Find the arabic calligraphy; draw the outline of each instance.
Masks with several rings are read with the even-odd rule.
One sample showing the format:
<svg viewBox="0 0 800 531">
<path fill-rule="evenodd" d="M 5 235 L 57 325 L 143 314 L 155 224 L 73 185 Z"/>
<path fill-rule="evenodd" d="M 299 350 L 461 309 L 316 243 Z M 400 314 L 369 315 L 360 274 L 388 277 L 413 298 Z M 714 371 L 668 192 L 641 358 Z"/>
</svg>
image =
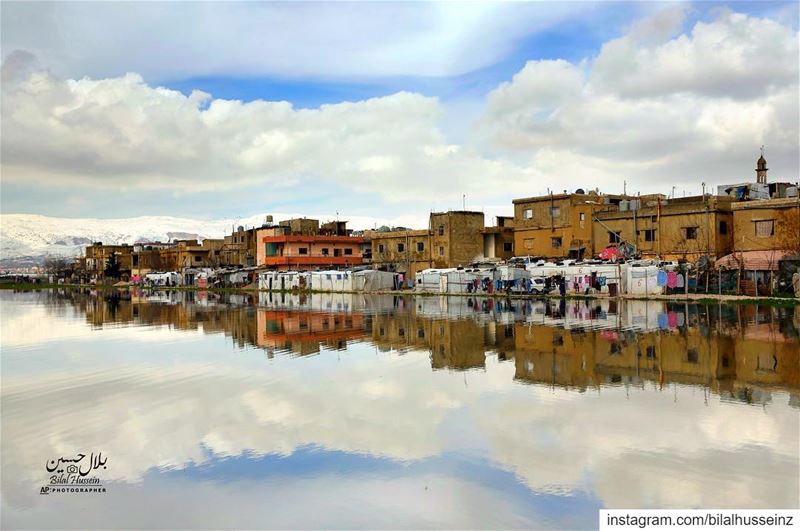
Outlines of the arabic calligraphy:
<svg viewBox="0 0 800 531">
<path fill-rule="evenodd" d="M 48 472 L 66 473 L 71 474 L 77 473 L 82 477 L 87 475 L 91 472 L 101 467 L 106 468 L 107 458 L 103 458 L 101 451 L 97 454 L 91 453 L 90 459 L 79 465 L 75 465 L 80 462 L 87 456 L 82 453 L 77 454 L 75 458 L 71 458 L 60 457 L 56 460 L 52 459 L 47 462 L 46 467 Z M 72 463 L 65 466 L 62 465 Z"/>
<path fill-rule="evenodd" d="M 95 453 L 91 452 L 90 454 L 78 453 L 74 456 L 62 457 L 48 460 L 45 465 L 47 472 L 52 474 L 49 479 L 49 484 L 41 488 L 40 494 L 49 494 L 53 492 L 106 492 L 96 471 L 107 468 L 108 458 L 103 456 L 102 452 Z"/>
</svg>

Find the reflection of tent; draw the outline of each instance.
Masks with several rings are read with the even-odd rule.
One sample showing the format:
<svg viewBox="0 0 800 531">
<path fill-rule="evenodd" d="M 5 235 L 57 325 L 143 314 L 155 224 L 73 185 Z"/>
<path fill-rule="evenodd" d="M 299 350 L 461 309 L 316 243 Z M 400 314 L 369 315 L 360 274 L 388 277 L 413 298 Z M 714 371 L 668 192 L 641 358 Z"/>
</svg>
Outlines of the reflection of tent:
<svg viewBox="0 0 800 531">
<path fill-rule="evenodd" d="M 741 269 L 749 271 L 765 271 L 769 270 L 776 271 L 779 269 L 779 260 L 789 253 L 789 251 L 782 250 L 766 250 L 762 251 L 747 251 L 729 254 L 715 261 L 716 267 L 724 267 L 730 269 Z"/>
</svg>

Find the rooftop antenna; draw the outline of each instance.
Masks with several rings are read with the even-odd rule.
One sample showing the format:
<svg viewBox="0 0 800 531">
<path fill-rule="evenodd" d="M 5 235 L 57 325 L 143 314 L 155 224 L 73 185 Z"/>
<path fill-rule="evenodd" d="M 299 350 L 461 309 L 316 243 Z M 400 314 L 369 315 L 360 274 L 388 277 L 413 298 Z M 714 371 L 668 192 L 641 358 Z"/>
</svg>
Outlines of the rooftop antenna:
<svg viewBox="0 0 800 531">
<path fill-rule="evenodd" d="M 465 194 L 462 194 L 462 210 L 466 211 L 465 202 Z"/>
<path fill-rule="evenodd" d="M 626 180 L 623 180 L 623 195 L 625 195 L 627 194 L 626 189 Z"/>
</svg>

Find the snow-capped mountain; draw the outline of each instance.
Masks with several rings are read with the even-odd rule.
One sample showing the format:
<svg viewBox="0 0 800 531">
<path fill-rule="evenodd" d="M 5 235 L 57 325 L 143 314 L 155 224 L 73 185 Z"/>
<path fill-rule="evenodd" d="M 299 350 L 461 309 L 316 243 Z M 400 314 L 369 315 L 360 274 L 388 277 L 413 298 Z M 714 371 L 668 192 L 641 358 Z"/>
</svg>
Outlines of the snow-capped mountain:
<svg viewBox="0 0 800 531">
<path fill-rule="evenodd" d="M 0 262 L 24 259 L 34 261 L 48 255 L 73 256 L 79 255 L 87 244 L 98 241 L 108 244 L 134 243 L 148 241 L 168 241 L 172 239 L 204 238 L 221 238 L 236 226 L 254 227 L 262 225 L 267 217 L 264 213 L 245 218 L 208 220 L 161 216 L 150 216 L 116 219 L 74 218 L 60 218 L 29 214 L 2 214 L 0 218 Z M 414 215 L 387 221 L 358 216 L 349 219 L 349 228 L 358 230 L 385 224 L 412 226 L 424 226 L 425 217 L 418 221 Z M 274 214 L 275 221 L 302 216 L 298 214 Z M 335 216 L 308 215 L 323 222 L 336 218 Z"/>
</svg>

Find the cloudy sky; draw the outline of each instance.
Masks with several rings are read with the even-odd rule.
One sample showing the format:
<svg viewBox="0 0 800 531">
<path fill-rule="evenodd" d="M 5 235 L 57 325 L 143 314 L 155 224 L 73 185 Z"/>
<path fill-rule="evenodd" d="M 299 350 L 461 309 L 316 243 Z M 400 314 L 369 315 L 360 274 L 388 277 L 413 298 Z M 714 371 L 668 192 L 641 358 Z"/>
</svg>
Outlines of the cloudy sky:
<svg viewBox="0 0 800 531">
<path fill-rule="evenodd" d="M 2 2 L 2 212 L 78 217 L 173 215 L 201 218 L 241 217 L 263 212 L 331 213 L 385 219 L 463 205 L 493 214 L 511 212 L 511 199 L 556 190 L 597 187 L 606 192 L 630 191 L 699 194 L 702 181 L 712 185 L 752 179 L 760 145 L 765 145 L 772 179 L 799 180 L 798 97 L 798 4 L 794 2 L 606 3 L 246 3 Z"/>
</svg>

